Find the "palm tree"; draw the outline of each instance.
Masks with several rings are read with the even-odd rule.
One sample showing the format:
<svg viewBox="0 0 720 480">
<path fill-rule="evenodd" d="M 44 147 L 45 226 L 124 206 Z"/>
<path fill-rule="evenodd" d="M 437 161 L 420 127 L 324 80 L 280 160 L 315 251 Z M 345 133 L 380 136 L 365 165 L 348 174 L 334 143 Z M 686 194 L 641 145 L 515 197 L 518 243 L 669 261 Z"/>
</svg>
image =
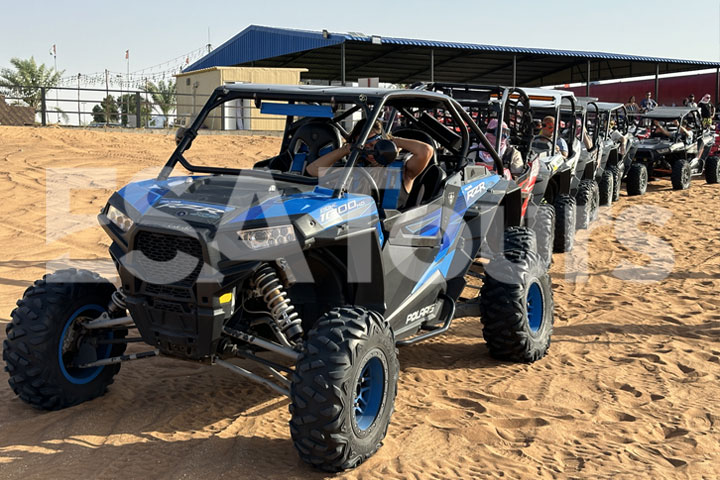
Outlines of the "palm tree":
<svg viewBox="0 0 720 480">
<path fill-rule="evenodd" d="M 148 82 L 147 86 L 147 90 L 151 95 L 154 103 L 156 104 L 163 114 L 165 118 L 165 126 L 167 125 L 169 113 L 175 108 L 176 96 L 176 85 L 174 80 L 168 80 L 167 85 L 163 79 L 157 85 L 152 82 Z"/>
<path fill-rule="evenodd" d="M 38 66 L 33 56 L 26 60 L 16 58 L 12 58 L 9 62 L 13 65 L 14 69 L 4 68 L 0 70 L 0 86 L 8 91 L 13 95 L 19 97 L 29 106 L 37 110 L 42 101 L 42 95 L 40 87 L 51 88 L 57 86 L 64 71 L 56 71 L 42 64 Z"/>
</svg>

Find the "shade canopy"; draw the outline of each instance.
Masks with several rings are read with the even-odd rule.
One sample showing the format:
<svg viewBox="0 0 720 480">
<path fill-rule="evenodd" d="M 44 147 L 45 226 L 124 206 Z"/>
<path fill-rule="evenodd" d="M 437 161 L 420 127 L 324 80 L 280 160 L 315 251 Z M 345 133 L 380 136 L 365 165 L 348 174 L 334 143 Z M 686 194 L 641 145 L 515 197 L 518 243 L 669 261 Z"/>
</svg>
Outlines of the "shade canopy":
<svg viewBox="0 0 720 480">
<path fill-rule="evenodd" d="M 357 33 L 345 33 L 309 31 L 251 25 L 183 71 L 188 72 L 217 66 L 300 67 L 309 69 L 301 76 L 305 80 L 352 82 L 360 78 L 379 77 L 380 82 L 403 84 L 432 81 L 530 86 L 553 85 L 582 82 L 593 81 L 689 71 L 720 67 L 720 63 L 703 61 L 640 56 L 611 53 L 502 46 L 374 36 Z"/>
</svg>

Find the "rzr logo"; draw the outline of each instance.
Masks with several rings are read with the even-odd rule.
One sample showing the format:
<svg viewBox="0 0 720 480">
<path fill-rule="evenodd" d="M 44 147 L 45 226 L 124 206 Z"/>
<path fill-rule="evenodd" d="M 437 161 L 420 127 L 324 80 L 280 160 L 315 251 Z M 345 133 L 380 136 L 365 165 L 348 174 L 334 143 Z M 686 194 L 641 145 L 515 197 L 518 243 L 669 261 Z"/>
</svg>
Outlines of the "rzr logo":
<svg viewBox="0 0 720 480">
<path fill-rule="evenodd" d="M 482 193 L 486 192 L 487 188 L 487 187 L 484 182 L 466 191 L 466 195 L 468 200 L 468 202 L 472 202 L 475 197 L 482 194 Z"/>
<path fill-rule="evenodd" d="M 435 304 L 424 307 L 417 311 L 410 313 L 406 318 L 406 325 L 427 317 L 433 313 L 435 308 Z"/>
</svg>

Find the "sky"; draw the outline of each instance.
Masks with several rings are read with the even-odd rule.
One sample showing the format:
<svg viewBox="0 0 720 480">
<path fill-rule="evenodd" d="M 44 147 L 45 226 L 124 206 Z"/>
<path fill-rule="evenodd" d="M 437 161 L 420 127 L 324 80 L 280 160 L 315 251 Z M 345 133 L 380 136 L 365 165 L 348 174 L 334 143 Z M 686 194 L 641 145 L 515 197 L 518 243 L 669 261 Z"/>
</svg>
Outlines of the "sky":
<svg viewBox="0 0 720 480">
<path fill-rule="evenodd" d="M 154 71 L 180 66 L 188 52 L 199 52 L 209 43 L 217 47 L 251 24 L 334 32 L 359 32 L 376 35 L 514 46 L 597 51 L 720 62 L 720 0 L 652 1 L 607 0 L 600 2 L 566 1 L 431 1 L 419 0 L 399 2 L 367 0 L 362 2 L 277 0 L 224 2 L 179 0 L 169 2 L 125 0 L 121 2 L 68 0 L 64 2 L 36 1 L 29 15 L 27 3 L 4 1 L 0 12 L 4 21 L 0 32 L 0 68 L 10 67 L 10 57 L 34 58 L 53 67 L 52 44 L 56 45 L 58 70 L 64 70 L 66 77 L 105 71 L 126 73 L 128 66 L 124 53 L 129 50 L 129 71 L 136 72 L 161 63 Z"/>
</svg>

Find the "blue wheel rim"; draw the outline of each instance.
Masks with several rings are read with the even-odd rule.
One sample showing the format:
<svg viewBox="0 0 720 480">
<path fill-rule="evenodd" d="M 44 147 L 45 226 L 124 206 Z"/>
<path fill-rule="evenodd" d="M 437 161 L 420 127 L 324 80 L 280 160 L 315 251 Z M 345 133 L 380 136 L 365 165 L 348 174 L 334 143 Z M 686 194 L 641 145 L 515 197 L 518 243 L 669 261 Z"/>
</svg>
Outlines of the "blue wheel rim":
<svg viewBox="0 0 720 480">
<path fill-rule="evenodd" d="M 106 310 L 102 307 L 94 304 L 90 304 L 79 308 L 70 316 L 65 325 L 61 334 L 58 346 L 58 360 L 63 376 L 70 382 L 77 385 L 87 384 L 96 378 L 103 371 L 104 366 L 92 368 L 78 368 L 71 365 L 66 365 L 66 363 L 70 364 L 75 360 L 75 356 L 71 352 L 67 352 L 63 356 L 63 346 L 70 327 L 78 316 L 87 312 L 91 315 L 99 316 Z M 109 357 L 112 349 L 112 344 L 106 345 L 99 345 L 95 350 L 97 360 Z M 103 338 L 108 339 L 112 339 L 112 332 L 108 332 Z"/>
<path fill-rule="evenodd" d="M 526 300 L 527 306 L 527 316 L 530 330 L 534 333 L 538 331 L 542 325 L 544 312 L 544 301 L 541 288 L 538 282 L 533 282 L 528 289 Z"/>
<path fill-rule="evenodd" d="M 364 366 L 356 384 L 354 406 L 356 423 L 361 431 L 367 430 L 374 422 L 378 415 L 382 404 L 385 375 L 383 364 L 379 357 L 375 356 L 368 360 Z"/>
</svg>

